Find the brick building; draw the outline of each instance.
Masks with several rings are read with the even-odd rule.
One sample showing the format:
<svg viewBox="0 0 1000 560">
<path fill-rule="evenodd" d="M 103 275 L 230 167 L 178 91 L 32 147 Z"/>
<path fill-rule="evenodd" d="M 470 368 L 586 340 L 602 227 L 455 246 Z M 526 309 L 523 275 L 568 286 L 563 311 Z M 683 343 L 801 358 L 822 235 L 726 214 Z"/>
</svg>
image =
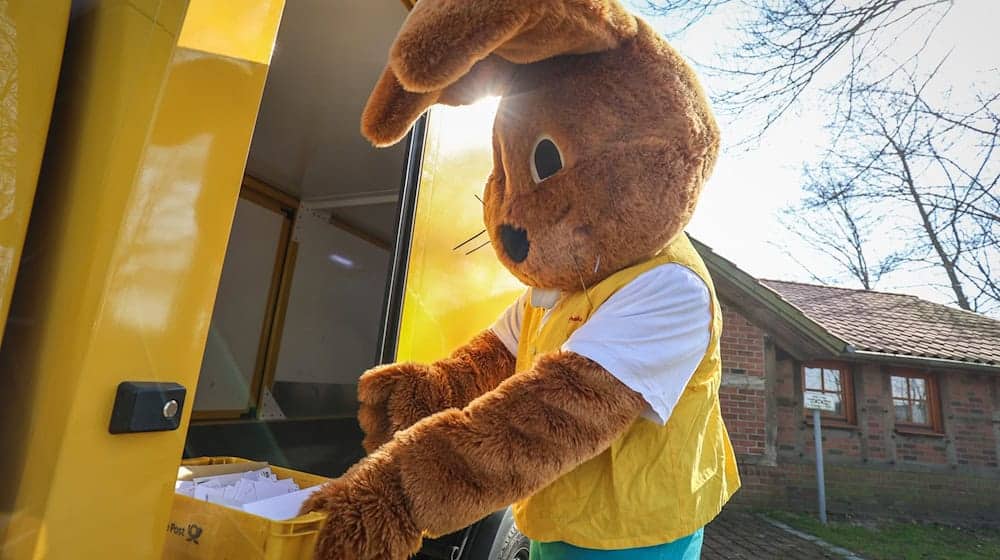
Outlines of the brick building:
<svg viewBox="0 0 1000 560">
<path fill-rule="evenodd" d="M 695 242 L 713 276 L 724 311 L 722 404 L 724 416 L 738 459 L 744 485 L 733 505 L 816 511 L 815 455 L 811 414 L 803 408 L 803 390 L 823 392 L 837 402 L 837 412 L 825 414 L 822 421 L 828 508 L 833 513 L 855 513 L 1000 524 L 1000 321 L 904 295 L 755 279 L 702 244 Z"/>
</svg>

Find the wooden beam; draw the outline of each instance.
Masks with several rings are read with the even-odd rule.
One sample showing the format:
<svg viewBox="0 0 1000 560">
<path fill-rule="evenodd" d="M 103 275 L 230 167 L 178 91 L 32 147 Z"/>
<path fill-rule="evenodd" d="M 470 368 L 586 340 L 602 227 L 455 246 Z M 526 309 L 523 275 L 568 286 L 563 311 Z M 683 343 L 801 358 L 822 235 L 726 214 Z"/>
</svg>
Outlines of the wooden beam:
<svg viewBox="0 0 1000 560">
<path fill-rule="evenodd" d="M 288 194 L 276 187 L 251 175 L 245 174 L 243 180 L 243 185 L 247 191 L 262 195 L 267 198 L 272 199 L 282 205 L 293 210 L 297 209 L 299 205 L 299 201 L 294 197 Z"/>
<path fill-rule="evenodd" d="M 340 217 L 331 214 L 329 223 L 346 232 L 372 244 L 381 249 L 392 252 L 392 244 L 388 241 L 383 239 L 376 235 Z"/>
<path fill-rule="evenodd" d="M 373 190 L 356 193 L 340 194 L 306 199 L 302 201 L 303 207 L 315 210 L 384 204 L 394 204 L 398 202 L 400 194 L 399 189 L 383 189 L 381 190 Z"/>
</svg>

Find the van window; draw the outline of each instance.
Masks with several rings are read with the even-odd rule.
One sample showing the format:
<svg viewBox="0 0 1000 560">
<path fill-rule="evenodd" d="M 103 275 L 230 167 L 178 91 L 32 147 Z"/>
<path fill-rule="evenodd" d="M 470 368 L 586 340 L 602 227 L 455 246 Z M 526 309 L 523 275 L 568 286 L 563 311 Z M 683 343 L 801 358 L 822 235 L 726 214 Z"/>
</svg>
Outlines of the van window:
<svg viewBox="0 0 1000 560">
<path fill-rule="evenodd" d="M 274 315 L 289 244 L 294 208 L 260 189 L 245 186 L 237 205 L 210 326 L 194 406 L 194 418 L 222 418 L 239 417 L 253 408 L 258 399 L 265 370 L 266 350 L 272 330 Z"/>
</svg>

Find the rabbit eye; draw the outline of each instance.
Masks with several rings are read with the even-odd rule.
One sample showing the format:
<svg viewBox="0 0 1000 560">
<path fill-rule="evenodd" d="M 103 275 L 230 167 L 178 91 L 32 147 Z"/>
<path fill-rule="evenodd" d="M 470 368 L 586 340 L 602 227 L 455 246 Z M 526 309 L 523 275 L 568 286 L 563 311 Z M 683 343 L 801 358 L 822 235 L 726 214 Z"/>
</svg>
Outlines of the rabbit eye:
<svg viewBox="0 0 1000 560">
<path fill-rule="evenodd" d="M 561 153 L 555 143 L 549 138 L 541 138 L 535 146 L 533 153 L 531 164 L 532 175 L 535 182 L 539 183 L 552 176 L 563 168 L 563 163 Z"/>
</svg>

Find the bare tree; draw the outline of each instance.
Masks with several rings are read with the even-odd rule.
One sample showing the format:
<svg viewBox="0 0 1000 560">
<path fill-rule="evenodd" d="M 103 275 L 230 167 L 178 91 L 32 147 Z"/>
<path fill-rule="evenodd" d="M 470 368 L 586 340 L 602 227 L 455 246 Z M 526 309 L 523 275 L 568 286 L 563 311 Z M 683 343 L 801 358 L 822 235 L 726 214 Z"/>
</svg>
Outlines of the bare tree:
<svg viewBox="0 0 1000 560">
<path fill-rule="evenodd" d="M 837 123 L 838 136 L 822 165 L 835 180 L 806 184 L 805 189 L 810 195 L 797 209 L 805 213 L 820 208 L 839 213 L 840 221 L 850 225 L 877 207 L 881 224 L 872 235 L 885 238 L 894 229 L 904 231 L 907 241 L 900 259 L 887 261 L 894 269 L 905 263 L 928 265 L 942 273 L 955 304 L 964 309 L 991 312 L 1000 310 L 1000 294 L 994 272 L 1000 253 L 1000 198 L 996 192 L 1000 177 L 1000 160 L 996 157 L 1000 126 L 994 119 L 996 99 L 959 116 L 935 110 L 926 100 L 924 92 L 934 75 L 920 82 L 908 73 L 905 87 L 895 89 L 878 84 L 855 88 L 857 109 Z M 865 242 L 858 243 L 849 228 L 835 245 L 858 253 Z M 864 275 L 856 264 L 837 261 L 864 283 Z"/>
<path fill-rule="evenodd" d="M 822 284 L 841 283 L 843 273 L 866 289 L 873 289 L 882 278 L 895 271 L 912 257 L 911 251 L 898 249 L 894 246 L 876 246 L 872 237 L 885 234 L 878 212 L 864 198 L 848 196 L 851 190 L 830 166 L 821 165 L 816 169 L 806 169 L 805 189 L 808 195 L 799 205 L 785 209 L 779 220 L 784 227 L 813 251 L 826 257 L 840 271 L 832 274 L 823 273 L 800 261 L 788 244 L 780 245 L 781 250 L 804 269 L 815 281 Z"/>
<path fill-rule="evenodd" d="M 736 32 L 742 35 L 736 50 L 720 55 L 721 63 L 702 63 L 704 70 L 721 74 L 731 86 L 714 96 L 721 107 L 739 112 L 764 110 L 761 134 L 790 109 L 809 88 L 821 83 L 826 94 L 833 97 L 839 109 L 848 112 L 853 109 L 853 93 L 858 82 L 879 83 L 890 79 L 925 48 L 938 25 L 950 10 L 953 0 L 771 0 L 646 0 L 646 11 L 679 21 L 675 32 L 685 31 L 723 7 L 738 10 L 742 17 L 738 20 Z M 893 62 L 886 64 L 888 52 L 899 44 L 895 39 L 910 34 L 919 38 L 912 52 L 893 53 Z"/>
<path fill-rule="evenodd" d="M 927 194 L 928 204 L 932 211 L 944 212 L 949 218 L 952 237 L 965 246 L 959 248 L 966 257 L 955 261 L 955 273 L 962 283 L 969 286 L 970 309 L 1000 312 L 1000 271 L 995 270 L 1000 264 L 1000 149 L 1000 94 L 978 95 L 976 106 L 963 112 L 936 108 L 926 100 L 921 91 L 913 87 L 909 93 L 914 102 L 915 111 L 923 118 L 932 120 L 939 128 L 938 133 L 928 137 L 924 156 L 930 159 L 944 180 Z"/>
</svg>

